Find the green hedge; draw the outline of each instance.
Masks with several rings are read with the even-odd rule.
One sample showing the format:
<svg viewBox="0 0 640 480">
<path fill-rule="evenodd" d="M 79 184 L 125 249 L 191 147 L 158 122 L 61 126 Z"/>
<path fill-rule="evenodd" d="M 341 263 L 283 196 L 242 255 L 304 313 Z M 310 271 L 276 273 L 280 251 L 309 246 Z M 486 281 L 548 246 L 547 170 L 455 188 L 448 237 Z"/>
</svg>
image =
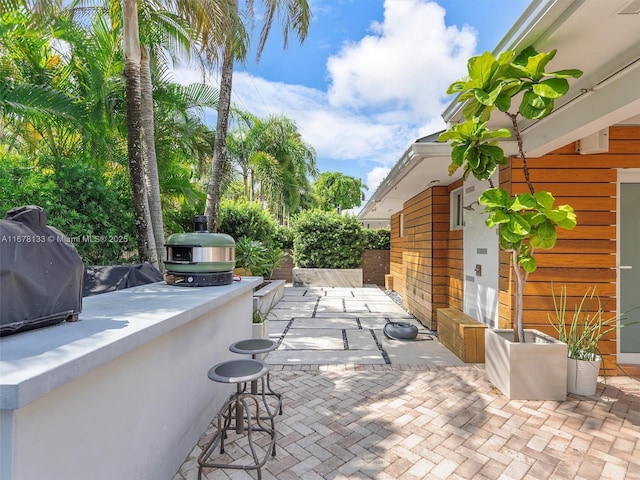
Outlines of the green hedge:
<svg viewBox="0 0 640 480">
<path fill-rule="evenodd" d="M 363 231 L 365 238 L 365 249 L 370 250 L 390 250 L 390 228 L 381 228 L 379 229 L 364 229 Z"/>
<path fill-rule="evenodd" d="M 218 232 L 230 235 L 236 240 L 244 237 L 248 239 L 260 242 L 267 246 L 273 245 L 276 232 L 276 222 L 268 212 L 257 202 L 235 201 L 226 201 L 221 203 L 219 218 L 219 225 Z"/>
<path fill-rule="evenodd" d="M 282 226 L 278 226 L 276 230 L 275 242 L 281 249 L 285 250 L 289 250 L 293 249 L 294 238 L 294 234 L 292 229 L 288 227 Z"/>
<path fill-rule="evenodd" d="M 12 208 L 27 205 L 38 205 L 46 210 L 48 225 L 55 227 L 72 240 L 84 263 L 90 265 L 105 265 L 122 263 L 122 257 L 125 252 L 135 251 L 135 232 L 133 226 L 132 211 L 126 178 L 114 176 L 108 177 L 102 171 L 85 163 L 81 159 L 71 158 L 55 167 L 42 167 L 36 163 L 18 156 L 7 156 L 0 164 L 0 218 L 4 218 L 6 212 Z"/>
<path fill-rule="evenodd" d="M 292 220 L 292 228 L 294 235 L 293 254 L 295 266 L 305 268 L 361 268 L 365 246 L 363 230 L 360 224 L 354 216 L 342 216 L 336 213 L 316 210 L 301 212 Z"/>
</svg>

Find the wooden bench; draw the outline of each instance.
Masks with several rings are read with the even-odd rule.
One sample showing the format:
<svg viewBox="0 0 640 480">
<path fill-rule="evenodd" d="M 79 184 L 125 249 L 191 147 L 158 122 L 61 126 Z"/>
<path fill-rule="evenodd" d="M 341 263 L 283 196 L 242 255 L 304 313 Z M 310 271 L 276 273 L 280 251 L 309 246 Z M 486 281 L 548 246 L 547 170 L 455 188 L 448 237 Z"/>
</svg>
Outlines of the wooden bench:
<svg viewBox="0 0 640 480">
<path fill-rule="evenodd" d="M 455 308 L 442 308 L 437 310 L 438 334 L 438 338 L 440 342 L 462 360 L 466 363 L 485 363 L 485 330 L 488 326 L 480 322 L 468 315 Z"/>
</svg>

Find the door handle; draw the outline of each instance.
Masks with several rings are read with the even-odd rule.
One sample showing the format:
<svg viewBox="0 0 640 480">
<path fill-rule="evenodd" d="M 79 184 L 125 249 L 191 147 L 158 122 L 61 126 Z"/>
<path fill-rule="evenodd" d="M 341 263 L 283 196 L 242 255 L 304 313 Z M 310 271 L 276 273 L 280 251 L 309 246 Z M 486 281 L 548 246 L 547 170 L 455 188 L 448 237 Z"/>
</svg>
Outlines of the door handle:
<svg viewBox="0 0 640 480">
<path fill-rule="evenodd" d="M 631 265 L 620 265 L 615 267 L 618 269 L 623 270 L 623 269 L 628 270 L 632 269 L 634 267 Z"/>
</svg>

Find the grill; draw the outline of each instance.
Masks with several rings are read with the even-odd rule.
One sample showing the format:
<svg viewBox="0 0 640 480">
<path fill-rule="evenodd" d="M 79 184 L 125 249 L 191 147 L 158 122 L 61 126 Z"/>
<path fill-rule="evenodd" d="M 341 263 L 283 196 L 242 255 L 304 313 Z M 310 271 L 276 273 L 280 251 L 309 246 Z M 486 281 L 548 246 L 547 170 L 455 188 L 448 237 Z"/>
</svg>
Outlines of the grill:
<svg viewBox="0 0 640 480">
<path fill-rule="evenodd" d="M 235 265 L 235 242 L 233 238 L 226 234 L 207 232 L 207 216 L 199 215 L 194 218 L 194 232 L 173 234 L 167 238 L 165 245 L 167 256 L 165 263 L 166 271 L 165 280 L 169 285 L 184 286 L 214 286 L 231 284 L 233 280 L 233 269 Z"/>
<path fill-rule="evenodd" d="M 6 213 L 5 219 L 0 220 L 0 336 L 7 335 L 60 323 L 64 321 L 76 321 L 82 309 L 83 263 L 72 242 L 63 233 L 47 224 L 46 212 L 42 207 L 30 205 L 14 208 Z"/>
</svg>

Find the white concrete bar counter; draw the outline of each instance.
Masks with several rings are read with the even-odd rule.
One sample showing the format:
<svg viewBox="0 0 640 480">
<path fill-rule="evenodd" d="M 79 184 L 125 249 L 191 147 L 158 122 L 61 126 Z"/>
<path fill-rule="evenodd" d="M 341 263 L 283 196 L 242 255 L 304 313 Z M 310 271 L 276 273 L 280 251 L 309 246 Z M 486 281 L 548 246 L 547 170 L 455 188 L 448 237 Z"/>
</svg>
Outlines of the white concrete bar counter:
<svg viewBox="0 0 640 480">
<path fill-rule="evenodd" d="M 52 326 L 0 338 L 0 479 L 5 480 L 110 480 L 171 479 L 202 434 L 232 388 L 211 382 L 205 374 L 213 364 L 236 357 L 227 348 L 232 342 L 251 337 L 253 288 L 261 283 L 261 277 L 246 277 L 230 285 L 211 287 L 180 287 L 157 283 L 84 298 L 80 321 Z"/>
</svg>

